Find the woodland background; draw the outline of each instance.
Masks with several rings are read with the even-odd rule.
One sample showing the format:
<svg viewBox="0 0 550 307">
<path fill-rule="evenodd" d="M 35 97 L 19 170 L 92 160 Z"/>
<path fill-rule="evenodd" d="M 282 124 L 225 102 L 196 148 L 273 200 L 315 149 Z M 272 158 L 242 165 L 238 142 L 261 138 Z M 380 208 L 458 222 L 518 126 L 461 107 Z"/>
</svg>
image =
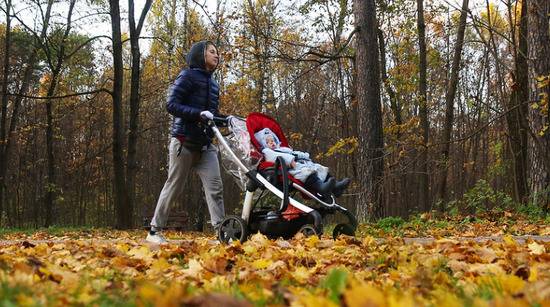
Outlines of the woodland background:
<svg viewBox="0 0 550 307">
<path fill-rule="evenodd" d="M 139 3 L 98 0 L 2 0 L 0 28 L 1 79 L 0 158 L 0 227 L 31 227 L 61 225 L 136 227 L 152 212 L 166 177 L 170 117 L 165 108 L 166 91 L 178 72 L 185 66 L 184 55 L 193 42 L 207 38 L 217 43 L 222 57 L 216 76 L 220 84 L 222 113 L 244 116 L 253 111 L 262 111 L 278 119 L 294 147 L 313 153 L 319 162 L 328 166 L 337 177 L 352 177 L 353 183 L 341 203 L 356 212 L 361 221 L 389 216 L 403 216 L 433 210 L 444 212 L 473 212 L 495 208 L 532 210 L 543 214 L 549 210 L 550 146 L 548 102 L 550 67 L 549 1 L 545 0 L 452 2 L 416 0 L 323 0 L 289 1 L 261 0 L 203 2 L 199 0 L 148 0 Z M 184 211 L 189 214 L 189 228 L 206 228 L 207 212 L 198 178 L 191 176 L 184 195 L 172 212 Z M 226 213 L 239 210 L 243 194 L 229 176 L 224 174 Z"/>
</svg>

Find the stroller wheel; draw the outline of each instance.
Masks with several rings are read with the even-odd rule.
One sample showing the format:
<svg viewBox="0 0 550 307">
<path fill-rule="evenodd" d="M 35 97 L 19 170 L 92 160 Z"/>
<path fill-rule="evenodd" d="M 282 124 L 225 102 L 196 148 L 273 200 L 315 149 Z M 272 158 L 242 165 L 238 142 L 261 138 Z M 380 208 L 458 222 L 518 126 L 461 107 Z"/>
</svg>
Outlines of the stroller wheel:
<svg viewBox="0 0 550 307">
<path fill-rule="evenodd" d="M 338 236 L 342 234 L 344 235 L 353 236 L 355 235 L 355 231 L 353 227 L 351 225 L 347 224 L 340 224 L 336 225 L 333 231 L 333 239 L 337 239 Z"/>
<path fill-rule="evenodd" d="M 305 237 L 307 237 L 315 235 L 319 236 L 321 233 L 320 231 L 316 229 L 314 225 L 310 224 L 305 224 L 307 225 L 303 225 L 298 231 L 298 233 L 302 233 Z"/>
<path fill-rule="evenodd" d="M 240 242 L 244 242 L 247 238 L 248 234 L 247 225 L 245 221 L 241 217 L 237 216 L 228 216 L 220 223 L 220 227 L 218 229 L 218 239 L 223 243 L 227 244 L 233 241 L 239 240 Z"/>
</svg>

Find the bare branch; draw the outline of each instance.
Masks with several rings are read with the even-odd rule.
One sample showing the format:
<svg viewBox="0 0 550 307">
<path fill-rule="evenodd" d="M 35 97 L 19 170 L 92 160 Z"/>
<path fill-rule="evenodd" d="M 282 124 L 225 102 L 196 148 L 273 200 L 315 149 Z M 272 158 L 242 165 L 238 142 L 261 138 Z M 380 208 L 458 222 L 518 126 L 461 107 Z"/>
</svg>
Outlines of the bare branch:
<svg viewBox="0 0 550 307">
<path fill-rule="evenodd" d="M 17 93 L 8 93 L 9 96 L 26 98 L 31 99 L 41 100 L 54 99 L 60 99 L 73 97 L 87 95 L 94 94 L 102 92 L 108 93 L 108 94 L 112 95 L 112 92 L 110 90 L 103 88 L 99 89 L 98 89 L 90 91 L 75 93 L 65 95 L 55 96 L 51 96 L 47 97 L 39 96 L 26 95 Z"/>
</svg>

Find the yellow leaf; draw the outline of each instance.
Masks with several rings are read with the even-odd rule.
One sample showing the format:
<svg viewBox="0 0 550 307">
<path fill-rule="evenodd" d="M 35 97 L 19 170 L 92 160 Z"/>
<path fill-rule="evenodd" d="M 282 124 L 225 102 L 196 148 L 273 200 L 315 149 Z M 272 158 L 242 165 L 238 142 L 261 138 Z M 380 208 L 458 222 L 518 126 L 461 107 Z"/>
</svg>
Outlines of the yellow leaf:
<svg viewBox="0 0 550 307">
<path fill-rule="evenodd" d="M 514 275 L 503 275 L 498 278 L 502 286 L 502 289 L 512 295 L 516 295 L 522 291 L 524 289 L 525 285 L 525 281 L 518 277 Z"/>
<path fill-rule="evenodd" d="M 305 243 L 308 247 L 315 247 L 318 242 L 320 241 L 318 236 L 314 235 L 313 235 L 306 238 Z"/>
<path fill-rule="evenodd" d="M 495 252 L 490 248 L 482 247 L 477 252 L 477 253 L 483 261 L 485 263 L 491 263 L 496 259 L 498 258 Z"/>
<path fill-rule="evenodd" d="M 146 301 L 153 302 L 162 295 L 159 289 L 152 284 L 148 283 L 143 285 L 138 289 L 138 295 L 142 298 L 146 300 Z"/>
<path fill-rule="evenodd" d="M 249 242 L 252 242 L 262 246 L 265 246 L 269 244 L 269 239 L 264 235 L 258 232 L 259 233 L 254 234 L 250 239 Z"/>
<path fill-rule="evenodd" d="M 252 263 L 252 267 L 256 269 L 257 270 L 265 269 L 271 265 L 272 263 L 272 261 L 267 259 L 257 259 Z"/>
<path fill-rule="evenodd" d="M 134 257 L 134 258 L 146 260 L 150 260 L 152 257 L 152 253 L 151 253 L 149 248 L 145 246 L 141 246 L 141 247 L 134 248 L 129 251 L 128 254 L 129 255 Z"/>
<path fill-rule="evenodd" d="M 539 137 L 540 135 L 541 137 L 545 135 L 547 130 L 548 130 L 549 126 L 547 125 L 546 125 L 538 132 Z"/>
<path fill-rule="evenodd" d="M 362 246 L 366 247 L 372 245 L 376 243 L 374 237 L 370 236 L 369 237 L 368 235 L 364 237 L 362 241 Z"/>
<path fill-rule="evenodd" d="M 503 237 L 503 242 L 504 240 L 505 245 L 510 246 L 516 246 L 517 244 L 516 242 L 511 235 L 508 234 Z"/>
<path fill-rule="evenodd" d="M 529 282 L 533 282 L 537 281 L 538 275 L 538 270 L 536 266 L 534 266 L 530 267 L 530 268 L 528 280 Z"/>
<path fill-rule="evenodd" d="M 305 306 L 326 307 L 337 307 L 338 305 L 329 299 L 323 296 L 318 295 L 314 293 L 308 293 L 298 299 L 298 303 L 300 303 L 304 305 Z"/>
<path fill-rule="evenodd" d="M 116 245 L 117 249 L 118 249 L 123 252 L 129 252 L 127 251 L 131 248 L 127 245 L 129 244 L 124 243 L 120 243 Z"/>
<path fill-rule="evenodd" d="M 540 255 L 546 252 L 545 247 L 535 242 L 531 242 L 533 243 L 528 244 L 528 246 L 530 253 L 536 255 Z"/>
<path fill-rule="evenodd" d="M 226 276 L 222 275 L 217 275 L 212 278 L 212 279 L 204 281 L 204 286 L 205 290 L 210 291 L 221 291 L 223 292 L 228 291 L 231 289 L 229 281 L 228 281 Z"/>
<path fill-rule="evenodd" d="M 256 254 L 257 250 L 257 248 L 251 245 L 245 245 L 243 248 L 244 251 L 246 255 L 252 255 Z"/>
<path fill-rule="evenodd" d="M 24 294 L 18 294 L 16 297 L 18 307 L 19 306 L 36 306 L 37 304 L 33 299 L 33 298 L 28 296 Z"/>
<path fill-rule="evenodd" d="M 191 259 L 189 262 L 188 267 L 187 269 L 183 270 L 188 276 L 196 277 L 201 273 L 203 269 L 201 264 L 200 263 L 200 262 L 195 259 Z"/>
<path fill-rule="evenodd" d="M 153 263 L 151 267 L 152 270 L 161 272 L 169 268 L 171 266 L 165 258 L 161 258 L 159 259 L 153 262 Z"/>
<path fill-rule="evenodd" d="M 298 267 L 291 273 L 291 275 L 294 279 L 300 283 L 302 283 L 306 282 L 309 278 L 311 274 L 311 272 L 306 268 L 302 266 Z"/>
<path fill-rule="evenodd" d="M 86 305 L 90 304 L 94 299 L 94 298 L 90 293 L 90 288 L 87 286 L 85 286 L 81 291 L 76 300 L 79 303 Z"/>
<path fill-rule="evenodd" d="M 460 302 L 458 298 L 454 293 L 450 292 L 445 289 L 437 289 L 431 294 L 434 295 L 435 301 L 435 306 L 439 306 L 458 307 L 463 306 L 463 303 Z"/>
<path fill-rule="evenodd" d="M 386 306 L 386 298 L 383 292 L 371 285 L 365 284 L 360 284 L 358 285 L 352 285 L 351 288 L 344 292 L 344 301 L 348 307 L 359 307 L 382 306 Z"/>
</svg>

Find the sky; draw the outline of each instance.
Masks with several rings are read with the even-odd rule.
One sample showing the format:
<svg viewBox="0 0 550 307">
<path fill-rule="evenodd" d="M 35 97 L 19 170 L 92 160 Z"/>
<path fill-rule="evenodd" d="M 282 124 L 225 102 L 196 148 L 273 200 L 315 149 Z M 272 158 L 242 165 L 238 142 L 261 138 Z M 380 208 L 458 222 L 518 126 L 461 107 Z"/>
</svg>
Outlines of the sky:
<svg viewBox="0 0 550 307">
<path fill-rule="evenodd" d="M 111 36 L 111 26 L 107 7 L 100 11 L 89 6 L 85 3 L 86 1 L 77 0 L 73 15 L 73 25 L 76 31 L 87 34 L 91 36 L 98 36 L 100 35 Z M 41 26 L 40 20 L 42 19 L 35 7 L 30 7 L 27 0 L 12 0 L 13 8 L 20 20 L 16 20 L 12 21 L 12 25 L 20 25 L 24 23 L 26 27 L 38 32 Z M 53 6 L 52 24 L 65 24 L 69 6 L 67 1 L 62 2 L 56 1 Z M 128 32 L 127 12 L 128 8 L 128 1 L 120 1 L 121 16 L 124 20 L 121 22 L 122 32 Z M 215 9 L 217 0 L 196 0 L 196 2 L 201 4 L 211 12 Z M 137 21 L 146 1 L 144 0 L 135 0 L 135 17 Z M 140 42 L 143 50 L 147 50 L 150 43 L 147 39 Z M 142 36 L 148 36 L 147 21 L 142 32 Z M 5 14 L 0 14 L 0 22 L 5 23 Z M 191 0 L 190 5 L 192 6 L 197 5 Z M 42 8 L 45 9 L 45 3 Z"/>
<path fill-rule="evenodd" d="M 110 20 L 108 14 L 108 7 L 104 8 L 100 11 L 87 5 L 88 1 L 78 0 L 73 19 L 76 31 L 87 34 L 91 36 L 96 36 L 100 35 L 111 36 L 111 31 Z M 26 26 L 37 31 L 40 29 L 40 17 L 36 9 L 30 9 L 28 2 L 37 0 L 12 0 L 17 15 Z M 188 4 L 202 14 L 206 24 L 209 24 L 208 20 L 204 15 L 204 11 L 200 6 L 205 7 L 208 12 L 212 13 L 215 11 L 217 0 L 190 0 Z M 66 16 L 68 9 L 68 1 L 54 3 L 54 11 L 56 15 L 52 17 L 52 23 L 64 24 L 66 21 Z M 121 13 L 123 20 L 121 24 L 123 32 L 128 32 L 127 11 L 128 1 L 124 0 L 119 2 L 121 7 Z M 453 8 L 459 8 L 462 0 L 424 0 L 438 2 Z M 146 0 L 135 0 L 135 12 L 137 21 Z M 470 8 L 475 11 L 485 5 L 485 0 L 470 0 Z M 97 49 L 102 50 L 106 50 L 111 41 L 107 39 L 103 39 L 95 42 Z M 147 39 L 142 39 L 140 42 L 142 53 L 146 54 L 152 41 Z M 279 0 L 283 5 L 288 6 L 298 3 L 302 3 L 306 0 Z M 146 22 L 141 36 L 150 36 L 149 29 Z M 229 4 L 235 1 L 246 1 L 244 0 L 225 0 L 227 7 L 231 7 Z M 0 22 L 5 22 L 5 15 L 0 13 Z M 495 0 L 497 4 L 504 0 Z M 19 23 L 15 20 L 14 24 Z"/>
</svg>

